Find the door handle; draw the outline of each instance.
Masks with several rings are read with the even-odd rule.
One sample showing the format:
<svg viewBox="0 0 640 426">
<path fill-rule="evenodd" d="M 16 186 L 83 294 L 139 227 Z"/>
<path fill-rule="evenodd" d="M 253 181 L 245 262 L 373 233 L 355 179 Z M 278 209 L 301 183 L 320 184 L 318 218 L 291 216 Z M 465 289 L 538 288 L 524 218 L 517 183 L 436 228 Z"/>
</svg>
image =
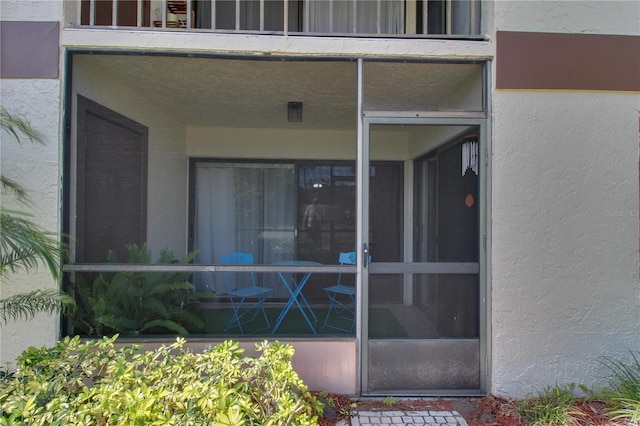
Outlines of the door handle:
<svg viewBox="0 0 640 426">
<path fill-rule="evenodd" d="M 368 263 L 369 252 L 367 244 L 365 243 L 363 246 L 363 251 L 364 255 L 363 264 L 365 268 L 367 267 Z"/>
</svg>

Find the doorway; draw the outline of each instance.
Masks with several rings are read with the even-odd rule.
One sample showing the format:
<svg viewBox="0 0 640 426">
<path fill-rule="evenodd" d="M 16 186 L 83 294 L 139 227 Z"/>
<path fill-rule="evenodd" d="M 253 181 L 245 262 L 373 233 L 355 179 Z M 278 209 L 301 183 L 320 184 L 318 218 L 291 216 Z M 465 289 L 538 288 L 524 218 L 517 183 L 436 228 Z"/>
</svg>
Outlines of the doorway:
<svg viewBox="0 0 640 426">
<path fill-rule="evenodd" d="M 361 384 L 363 394 L 375 395 L 430 394 L 479 394 L 484 386 L 483 305 L 484 282 L 481 278 L 482 250 L 483 166 L 480 161 L 481 136 L 484 126 L 482 121 L 476 121 L 382 118 L 364 118 L 363 147 L 365 160 L 384 156 L 389 144 L 403 140 L 409 151 L 420 153 L 405 161 L 404 203 L 397 207 L 403 218 L 400 242 L 402 250 L 394 257 L 375 259 L 362 269 L 361 329 L 362 343 Z M 373 230 L 384 225 L 389 220 L 371 196 L 363 200 L 364 222 Z M 367 233 L 363 233 L 363 246 L 371 248 L 375 243 Z M 377 334 L 379 322 L 386 323 L 388 329 L 382 334 Z M 372 181 L 372 176 L 364 176 L 363 189 Z"/>
</svg>

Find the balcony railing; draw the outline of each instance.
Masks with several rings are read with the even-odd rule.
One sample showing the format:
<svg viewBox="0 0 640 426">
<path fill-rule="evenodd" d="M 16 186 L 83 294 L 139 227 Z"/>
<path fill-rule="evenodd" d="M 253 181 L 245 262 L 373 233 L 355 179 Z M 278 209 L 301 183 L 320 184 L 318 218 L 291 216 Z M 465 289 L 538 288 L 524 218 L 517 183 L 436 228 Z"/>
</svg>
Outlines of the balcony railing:
<svg viewBox="0 0 640 426">
<path fill-rule="evenodd" d="M 83 26 L 154 28 L 159 30 L 204 31 L 291 35 L 324 35 L 369 36 L 475 38 L 480 35 L 480 12 L 481 0 L 81 0 L 80 21 Z"/>
</svg>

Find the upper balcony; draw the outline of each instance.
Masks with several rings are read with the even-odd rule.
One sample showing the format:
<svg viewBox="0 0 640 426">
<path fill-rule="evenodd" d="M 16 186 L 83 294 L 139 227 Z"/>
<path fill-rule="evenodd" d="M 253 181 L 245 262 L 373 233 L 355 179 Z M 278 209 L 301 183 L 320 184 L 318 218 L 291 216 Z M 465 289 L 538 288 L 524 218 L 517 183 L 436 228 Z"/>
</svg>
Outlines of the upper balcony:
<svg viewBox="0 0 640 426">
<path fill-rule="evenodd" d="M 300 35 L 344 37 L 436 38 L 455 39 L 481 39 L 481 0 L 114 0 L 81 0 L 78 21 L 81 28 L 152 29 L 159 31 L 196 32 L 213 32 L 229 34 Z"/>
</svg>

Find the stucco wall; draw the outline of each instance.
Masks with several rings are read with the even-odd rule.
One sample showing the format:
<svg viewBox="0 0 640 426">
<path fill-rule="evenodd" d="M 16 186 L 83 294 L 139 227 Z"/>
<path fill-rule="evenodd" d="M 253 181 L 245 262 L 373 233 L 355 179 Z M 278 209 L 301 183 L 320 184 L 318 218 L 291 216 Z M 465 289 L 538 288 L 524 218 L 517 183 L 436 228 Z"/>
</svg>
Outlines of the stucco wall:
<svg viewBox="0 0 640 426">
<path fill-rule="evenodd" d="M 638 98 L 636 94 L 498 92 L 494 96 L 492 240 L 493 370 L 493 390 L 499 394 L 519 395 L 547 385 L 569 383 L 602 384 L 603 367 L 597 361 L 603 355 L 619 358 L 628 356 L 628 350 L 640 350 L 640 288 L 638 281 Z"/>
<path fill-rule="evenodd" d="M 9 177 L 25 187 L 32 202 L 31 209 L 18 205 L 9 197 L 2 197 L 2 207 L 15 208 L 33 214 L 32 220 L 43 229 L 54 232 L 60 230 L 59 199 L 59 149 L 58 142 L 60 131 L 60 80 L 42 80 L 4 79 L 1 86 L 2 105 L 11 113 L 26 119 L 31 123 L 32 127 L 42 133 L 46 140 L 46 144 L 30 143 L 27 138 L 19 145 L 8 133 L 2 132 L 1 157 L 1 168 L 3 176 Z M 18 354 L 31 345 L 52 345 L 58 335 L 59 324 L 56 316 L 38 315 L 35 319 L 28 321 L 10 321 L 0 326 L 0 362 L 12 361 Z M 56 284 L 50 276 L 46 267 L 40 267 L 36 273 L 10 273 L 3 275 L 0 288 L 0 297 L 5 298 L 16 293 L 48 288 L 56 288 Z"/>
<path fill-rule="evenodd" d="M 32 220 L 43 229 L 54 232 L 60 229 L 59 201 L 60 157 L 58 142 L 61 133 L 60 120 L 61 84 L 59 79 L 17 79 L 3 79 L 0 85 L 0 103 L 11 113 L 28 120 L 33 127 L 44 135 L 47 144 L 41 145 L 25 141 L 20 145 L 4 131 L 1 136 L 0 154 L 2 174 L 23 185 L 27 190 L 32 202 L 30 209 L 16 204 L 9 197 L 2 197 L 1 202 L 3 207 L 19 209 L 33 214 Z M 28 346 L 52 345 L 58 336 L 59 324 L 58 317 L 42 314 L 29 321 L 11 321 L 0 326 L 0 363 L 10 362 Z M 58 21 L 61 14 L 61 3 L 48 1 L 1 1 L 0 6 L 0 18 L 5 21 Z M 50 276 L 46 267 L 40 267 L 36 273 L 10 273 L 2 277 L 0 284 L 0 297 L 5 298 L 16 293 L 46 288 L 56 288 L 56 284 Z"/>
<path fill-rule="evenodd" d="M 637 93 L 582 91 L 500 91 L 493 91 L 491 219 L 492 391 L 502 395 L 520 396 L 550 385 L 574 382 L 598 387 L 604 384 L 607 371 L 599 362 L 604 355 L 617 359 L 629 359 L 629 350 L 640 351 L 640 287 L 638 278 L 638 135 L 640 97 Z M 496 30 L 617 34 L 637 35 L 640 6 L 637 2 L 524 2 L 495 2 Z"/>
<path fill-rule="evenodd" d="M 32 1 L 30 0 L 3 0 L 0 4 L 0 11 L 2 20 L 15 21 L 59 21 L 62 16 L 63 2 L 47 0 Z"/>
<path fill-rule="evenodd" d="M 569 33 L 622 34 L 637 35 L 639 31 L 638 26 L 638 21 L 640 14 L 640 3 L 631 0 L 613 1 L 600 1 L 584 0 L 580 1 L 558 0 L 533 1 L 529 0 L 520 1 L 493 1 L 495 29 L 503 31 L 529 31 Z"/>
</svg>

